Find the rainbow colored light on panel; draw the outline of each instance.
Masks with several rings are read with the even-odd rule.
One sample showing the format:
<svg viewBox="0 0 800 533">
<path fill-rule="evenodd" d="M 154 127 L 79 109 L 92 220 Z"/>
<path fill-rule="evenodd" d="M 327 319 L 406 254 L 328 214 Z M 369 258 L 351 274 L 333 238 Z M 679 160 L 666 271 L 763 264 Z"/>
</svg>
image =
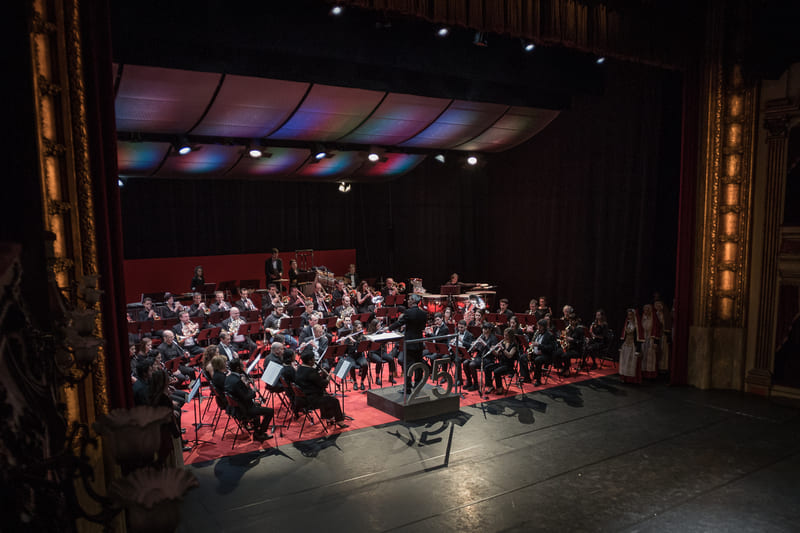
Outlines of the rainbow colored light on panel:
<svg viewBox="0 0 800 533">
<path fill-rule="evenodd" d="M 266 151 L 273 155 L 268 158 L 264 157 L 256 159 L 248 157 L 243 157 L 236 166 L 225 175 L 228 177 L 238 177 L 277 176 L 289 174 L 293 172 L 302 165 L 310 155 L 310 150 L 299 148 L 279 148 L 267 147 Z"/>
<path fill-rule="evenodd" d="M 170 156 L 158 173 L 159 176 L 165 176 L 172 173 L 190 175 L 221 174 L 228 170 L 241 156 L 242 146 L 203 145 L 200 150 L 196 150 L 185 156 Z"/>
<path fill-rule="evenodd" d="M 423 161 L 426 156 L 421 154 L 409 154 L 387 153 L 383 155 L 388 159 L 384 162 L 379 162 L 372 165 L 365 165 L 359 173 L 360 175 L 371 176 L 397 176 L 402 175 L 410 171 Z"/>
<path fill-rule="evenodd" d="M 528 140 L 544 128 L 558 115 L 558 111 L 527 108 L 513 108 L 481 135 L 455 148 L 459 150 L 474 151 L 502 151 L 518 145 Z"/>
<path fill-rule="evenodd" d="M 145 176 L 149 175 L 156 170 L 167 153 L 170 148 L 170 144 L 161 142 L 138 142 L 120 141 L 118 144 L 118 168 L 120 177 Z"/>
<path fill-rule="evenodd" d="M 358 152 L 335 152 L 334 157 L 323 159 L 315 163 L 307 162 L 297 173 L 302 176 L 325 177 L 332 177 L 345 175 L 353 172 L 364 162 Z"/>
<path fill-rule="evenodd" d="M 502 110 L 487 103 L 487 110 L 454 108 L 448 109 L 432 124 L 418 135 L 401 144 L 400 146 L 440 149 L 446 149 L 465 142 L 481 133 L 502 114 Z M 497 109 L 499 113 L 490 112 L 492 108 Z"/>
</svg>

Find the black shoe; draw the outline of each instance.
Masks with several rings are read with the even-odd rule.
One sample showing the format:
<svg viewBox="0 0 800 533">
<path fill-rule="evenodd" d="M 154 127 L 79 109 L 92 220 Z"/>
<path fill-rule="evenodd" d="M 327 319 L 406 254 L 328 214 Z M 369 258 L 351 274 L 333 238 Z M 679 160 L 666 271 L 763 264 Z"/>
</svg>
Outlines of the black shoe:
<svg viewBox="0 0 800 533">
<path fill-rule="evenodd" d="M 377 386 L 381 386 L 382 385 L 381 378 L 377 377 L 379 378 L 376 378 L 375 382 Z"/>
<path fill-rule="evenodd" d="M 534 384 L 536 386 L 542 386 L 542 382 L 540 380 L 536 380 Z"/>
<path fill-rule="evenodd" d="M 186 428 L 181 428 L 181 433 L 184 434 L 186 433 Z"/>
<path fill-rule="evenodd" d="M 361 391 L 365 390 L 365 386 L 363 382 L 362 382 L 360 386 L 360 390 L 363 390 Z"/>
<path fill-rule="evenodd" d="M 395 384 L 396 382 L 394 378 L 394 376 L 390 376 L 389 379 L 389 383 L 391 384 Z"/>
</svg>

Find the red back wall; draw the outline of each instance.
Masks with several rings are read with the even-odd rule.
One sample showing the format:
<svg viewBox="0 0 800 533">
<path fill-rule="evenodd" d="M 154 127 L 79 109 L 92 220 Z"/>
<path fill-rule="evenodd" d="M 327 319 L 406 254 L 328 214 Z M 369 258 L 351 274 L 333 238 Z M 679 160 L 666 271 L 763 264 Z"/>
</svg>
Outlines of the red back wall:
<svg viewBox="0 0 800 533">
<path fill-rule="evenodd" d="M 140 259 L 124 261 L 125 286 L 127 303 L 140 301 L 142 293 L 170 291 L 177 294 L 189 292 L 195 266 L 203 265 L 206 282 L 217 283 L 223 281 L 256 279 L 260 280 L 259 288 L 265 288 L 264 262 L 272 255 L 268 253 L 251 254 Z M 343 249 L 339 250 L 314 250 L 314 266 L 325 266 L 337 276 L 343 275 L 347 270 L 350 263 L 356 263 L 356 249 Z M 294 252 L 279 253 L 284 265 L 284 274 L 288 272 L 289 260 L 295 257 Z"/>
</svg>

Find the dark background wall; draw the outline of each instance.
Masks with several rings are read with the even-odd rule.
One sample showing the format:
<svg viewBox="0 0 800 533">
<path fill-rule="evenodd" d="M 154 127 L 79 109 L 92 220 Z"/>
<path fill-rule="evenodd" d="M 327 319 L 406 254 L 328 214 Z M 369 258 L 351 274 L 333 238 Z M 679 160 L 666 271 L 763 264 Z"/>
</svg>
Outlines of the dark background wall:
<svg viewBox="0 0 800 533">
<path fill-rule="evenodd" d="M 282 250 L 356 248 L 360 273 L 365 276 L 422 277 L 427 290 L 436 292 L 451 272 L 458 271 L 465 281 L 498 283 L 498 296 L 510 298 L 512 309 L 523 310 L 531 297 L 548 294 L 554 307 L 571 302 L 588 322 L 595 308 L 605 306 L 612 321 L 620 321 L 626 306 L 639 306 L 651 300 L 654 290 L 671 300 L 674 286 L 681 115 L 679 75 L 641 66 L 606 64 L 604 95 L 575 95 L 572 106 L 529 142 L 504 153 L 487 155 L 485 166 L 469 169 L 451 163 L 441 165 L 430 158 L 412 172 L 390 183 L 354 184 L 350 194 L 339 193 L 335 184 L 214 180 L 129 179 L 121 190 L 126 259 L 157 257 L 264 252 L 275 245 Z"/>
</svg>

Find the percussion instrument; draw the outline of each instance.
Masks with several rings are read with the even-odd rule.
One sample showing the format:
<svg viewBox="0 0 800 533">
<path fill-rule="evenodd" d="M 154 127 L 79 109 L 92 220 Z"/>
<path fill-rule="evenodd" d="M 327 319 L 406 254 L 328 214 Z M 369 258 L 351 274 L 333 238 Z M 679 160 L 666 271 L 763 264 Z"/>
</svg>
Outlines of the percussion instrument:
<svg viewBox="0 0 800 533">
<path fill-rule="evenodd" d="M 423 294 L 422 297 L 423 302 L 423 306 L 427 311 L 429 313 L 443 312 L 447 300 L 446 296 L 439 294 Z"/>
<path fill-rule="evenodd" d="M 420 278 L 410 278 L 410 280 L 409 280 L 413 287 L 413 291 L 412 292 L 417 294 L 421 294 L 425 292 L 424 288 L 422 286 L 422 279 Z"/>
<path fill-rule="evenodd" d="M 465 294 L 461 294 L 457 295 L 453 295 L 452 297 L 455 309 L 453 309 L 454 313 L 459 312 L 463 313 L 466 309 L 469 302 L 469 295 Z"/>
<path fill-rule="evenodd" d="M 479 297 L 478 301 L 479 303 L 482 299 L 485 304 L 484 308 L 490 310 L 496 309 L 495 308 L 496 291 L 492 290 L 476 290 L 467 292 L 468 296 L 473 296 Z"/>
</svg>

